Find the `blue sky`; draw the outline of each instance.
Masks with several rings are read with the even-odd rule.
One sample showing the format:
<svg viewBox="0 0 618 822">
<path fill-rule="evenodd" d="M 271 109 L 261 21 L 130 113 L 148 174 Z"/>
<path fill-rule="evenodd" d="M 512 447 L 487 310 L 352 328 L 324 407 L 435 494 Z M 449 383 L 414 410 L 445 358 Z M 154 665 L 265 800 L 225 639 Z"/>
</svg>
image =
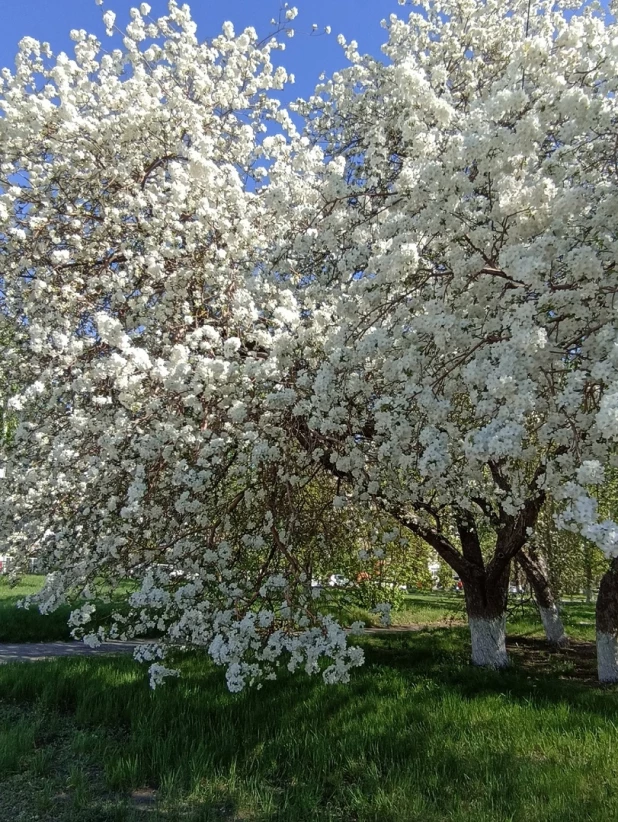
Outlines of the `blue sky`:
<svg viewBox="0 0 618 822">
<path fill-rule="evenodd" d="M 380 26 L 380 21 L 393 13 L 408 14 L 395 0 L 292 0 L 289 4 L 298 6 L 299 14 L 294 23 L 296 34 L 293 39 L 285 39 L 286 51 L 278 56 L 278 61 L 297 77 L 291 96 L 305 96 L 312 91 L 321 71 L 329 74 L 345 65 L 346 61 L 336 41 L 337 34 L 343 33 L 348 40 L 357 39 L 361 51 L 378 55 L 387 33 Z M 54 52 L 71 51 L 73 46 L 68 35 L 72 28 L 83 28 L 105 40 L 104 27 L 101 21 L 102 9 L 109 8 L 117 13 L 117 23 L 122 26 L 127 22 L 129 9 L 139 4 L 139 0 L 106 0 L 103 7 L 96 6 L 94 0 L 1 0 L 2 22 L 0 29 L 0 66 L 12 67 L 19 40 L 26 35 L 50 42 Z M 194 0 L 189 4 L 198 27 L 198 38 L 206 39 L 218 34 L 224 21 L 231 20 L 237 30 L 252 25 L 260 35 L 270 32 L 269 20 L 279 17 L 280 0 Z M 327 24 L 333 28 L 329 36 L 309 36 L 313 22 L 322 30 Z M 166 0 L 149 0 L 154 16 L 165 12 Z"/>
</svg>

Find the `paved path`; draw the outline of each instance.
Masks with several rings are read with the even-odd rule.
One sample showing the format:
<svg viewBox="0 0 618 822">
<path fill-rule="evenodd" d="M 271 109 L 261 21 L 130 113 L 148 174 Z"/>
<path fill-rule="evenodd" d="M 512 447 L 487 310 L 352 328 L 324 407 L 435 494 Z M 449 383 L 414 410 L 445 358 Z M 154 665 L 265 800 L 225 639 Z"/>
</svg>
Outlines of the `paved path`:
<svg viewBox="0 0 618 822">
<path fill-rule="evenodd" d="M 23 643 L 0 643 L 0 664 L 16 661 L 38 661 L 54 657 L 88 656 L 103 653 L 128 653 L 133 651 L 137 644 L 136 642 L 107 641 L 96 648 L 91 648 L 82 642 L 70 641 L 59 641 L 55 642 Z"/>
<path fill-rule="evenodd" d="M 54 642 L 24 643 L 0 643 L 0 664 L 17 661 L 37 661 L 57 657 L 89 656 L 104 653 L 131 653 L 139 643 L 135 642 L 111 641 L 106 642 L 95 648 L 91 648 L 82 642 L 74 641 L 58 641 Z M 401 625 L 385 627 L 369 627 L 365 630 L 364 634 L 381 633 L 398 633 L 420 631 L 427 628 L 446 627 L 465 624 L 458 622 L 446 623 Z"/>
</svg>

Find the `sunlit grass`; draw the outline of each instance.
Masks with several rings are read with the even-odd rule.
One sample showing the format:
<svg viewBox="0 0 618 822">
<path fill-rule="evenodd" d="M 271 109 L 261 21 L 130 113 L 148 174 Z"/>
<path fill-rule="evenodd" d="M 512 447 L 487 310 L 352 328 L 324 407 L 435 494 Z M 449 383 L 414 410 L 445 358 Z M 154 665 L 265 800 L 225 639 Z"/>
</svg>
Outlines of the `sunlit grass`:
<svg viewBox="0 0 618 822">
<path fill-rule="evenodd" d="M 8 577 L 0 575 L 0 642 L 14 643 L 25 642 L 65 641 L 71 639 L 70 632 L 67 622 L 74 605 L 63 605 L 50 614 L 41 614 L 35 606 L 27 609 L 16 607 L 17 603 L 27 596 L 38 592 L 42 587 L 45 577 L 41 575 L 27 575 L 21 578 L 17 585 L 12 585 Z M 97 609 L 100 616 L 107 617 L 112 611 L 121 609 L 122 599 L 132 584 L 127 582 L 124 586 L 124 594 L 120 592 L 114 596 L 114 603 L 97 602 Z"/>
<path fill-rule="evenodd" d="M 16 607 L 17 602 L 27 596 L 39 591 L 44 581 L 44 577 L 39 575 L 29 575 L 23 577 L 17 586 L 10 585 L 8 577 L 0 575 L 0 642 L 25 642 L 63 640 L 71 639 L 67 621 L 71 610 L 70 606 L 63 606 L 53 613 L 45 616 L 41 615 L 36 608 L 24 609 Z"/>
<path fill-rule="evenodd" d="M 30 575 L 24 577 L 17 587 L 11 587 L 6 577 L 0 576 L 0 642 L 20 642 L 66 640 L 71 638 L 66 623 L 72 606 L 63 606 L 50 615 L 41 615 L 36 608 L 25 610 L 14 607 L 17 601 L 39 590 L 44 580 L 44 576 Z M 433 591 L 409 593 L 405 595 L 402 608 L 392 612 L 392 625 L 397 626 L 444 626 L 466 624 L 463 593 Z M 594 606 L 575 601 L 566 601 L 562 607 L 563 619 L 568 632 L 572 637 L 588 640 L 594 640 Z M 512 598 L 513 613 L 509 627 L 510 632 L 532 636 L 542 636 L 542 627 L 535 608 L 531 604 L 523 608 L 516 607 L 517 600 Z M 338 591 L 330 590 L 326 593 L 332 599 L 330 607 L 325 608 L 345 625 L 357 620 L 364 621 L 368 627 L 379 625 L 379 618 L 367 609 L 337 605 Z M 120 599 L 113 605 L 99 604 L 100 613 L 107 614 L 112 608 L 118 610 Z"/>
</svg>

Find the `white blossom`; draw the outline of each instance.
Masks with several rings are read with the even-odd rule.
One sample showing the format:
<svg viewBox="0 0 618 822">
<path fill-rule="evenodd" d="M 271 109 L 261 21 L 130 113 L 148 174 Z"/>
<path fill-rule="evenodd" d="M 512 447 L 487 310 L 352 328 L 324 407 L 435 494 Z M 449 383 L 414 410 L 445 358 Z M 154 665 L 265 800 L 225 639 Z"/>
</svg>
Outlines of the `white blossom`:
<svg viewBox="0 0 618 822">
<path fill-rule="evenodd" d="M 112 33 L 115 22 L 116 16 L 114 12 L 108 9 L 103 15 L 103 22 L 106 28 L 108 35 Z"/>
</svg>

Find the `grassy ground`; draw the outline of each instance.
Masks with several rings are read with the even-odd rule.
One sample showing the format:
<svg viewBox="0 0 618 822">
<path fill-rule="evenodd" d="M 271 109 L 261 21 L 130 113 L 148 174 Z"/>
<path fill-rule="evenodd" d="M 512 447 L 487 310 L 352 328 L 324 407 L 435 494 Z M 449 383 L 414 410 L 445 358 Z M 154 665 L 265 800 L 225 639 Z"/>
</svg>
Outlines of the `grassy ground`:
<svg viewBox="0 0 618 822">
<path fill-rule="evenodd" d="M 452 627 L 465 625 L 467 621 L 463 593 L 438 591 L 407 594 L 404 598 L 403 607 L 392 612 L 392 626 Z M 568 634 L 578 639 L 593 641 L 595 636 L 595 628 L 594 605 L 588 605 L 578 600 L 570 600 L 562 603 L 562 618 Z M 509 605 L 509 632 L 532 637 L 543 637 L 543 631 L 537 609 L 527 597 L 512 596 Z M 341 609 L 331 608 L 332 613 L 348 623 L 356 619 L 364 620 L 368 625 L 379 625 L 379 618 L 367 610 L 356 608 Z"/>
<path fill-rule="evenodd" d="M 43 575 L 25 575 L 16 586 L 10 585 L 7 577 L 0 576 L 0 642 L 36 642 L 66 640 L 71 639 L 67 621 L 73 606 L 62 606 L 49 615 L 41 615 L 35 607 L 29 609 L 17 608 L 16 603 L 23 598 L 40 590 L 44 580 Z M 98 612 L 103 616 L 122 608 L 122 598 L 109 603 L 98 603 Z M 125 589 L 129 589 L 128 584 Z"/>
<path fill-rule="evenodd" d="M 594 649 L 590 643 L 592 607 L 574 604 L 565 608 L 571 634 L 579 637 L 568 651 L 551 653 L 539 638 L 539 627 L 525 610 L 510 624 L 512 668 L 500 674 L 476 670 L 468 665 L 469 644 L 466 628 L 456 626 L 362 637 L 368 661 L 347 686 L 324 686 L 319 679 L 289 676 L 260 690 L 234 695 L 226 692 L 222 673 L 196 654 L 181 660 L 182 676 L 153 693 L 148 688 L 144 670 L 127 658 L 74 659 L 0 666 L 0 818 L 20 822 L 134 822 L 138 820 L 216 820 L 252 822 L 470 822 L 607 822 L 618 817 L 617 743 L 618 691 L 594 685 Z M 461 599 L 456 595 L 415 595 L 406 604 L 410 622 L 430 613 L 441 624 Z"/>
<path fill-rule="evenodd" d="M 70 639 L 70 635 L 67 620 L 71 610 L 69 606 L 62 607 L 52 614 L 43 616 L 35 609 L 20 609 L 15 607 L 17 602 L 26 596 L 37 592 L 41 587 L 44 577 L 36 575 L 24 576 L 17 587 L 10 586 L 7 578 L 0 576 L 0 642 L 14 642 L 47 641 Z"/>
<path fill-rule="evenodd" d="M 2 666 L 0 674 L 0 819 L 85 822 L 144 819 L 143 809 L 150 809 L 149 820 L 243 820 L 380 822 L 536 822 L 618 819 L 618 783 L 615 764 L 618 693 L 593 687 L 593 657 L 551 655 L 539 645 L 518 639 L 512 670 L 499 674 L 470 669 L 466 633 L 462 627 L 366 637 L 367 663 L 348 686 L 323 686 L 319 680 L 294 677 L 239 696 L 226 693 L 221 673 L 195 655 L 181 662 L 183 676 L 152 694 L 141 670 L 129 659 L 86 659 Z M 546 666 L 539 672 L 537 656 Z"/>
<path fill-rule="evenodd" d="M 60 608 L 52 614 L 43 616 L 34 608 L 26 610 L 14 607 L 18 600 L 39 590 L 43 583 L 44 576 L 30 575 L 24 577 L 16 587 L 10 586 L 6 577 L 0 576 L 0 642 L 15 642 L 69 640 L 70 636 L 67 621 L 71 609 L 68 605 Z M 424 625 L 447 624 L 464 621 L 463 596 L 452 593 L 432 592 L 406 595 L 404 608 L 393 613 L 393 625 L 419 624 Z M 379 624 L 379 618 L 367 610 L 356 607 L 338 607 L 336 603 L 339 591 L 328 590 L 327 594 L 335 600 L 329 610 L 345 623 L 349 624 L 355 620 L 364 620 L 368 625 Z M 112 607 L 98 604 L 104 612 Z"/>
<path fill-rule="evenodd" d="M 438 623 L 446 625 L 465 622 L 464 599 L 462 593 L 434 592 L 422 592 L 406 595 L 403 608 L 392 612 L 392 625 L 398 625 L 414 624 L 431 625 Z"/>
<path fill-rule="evenodd" d="M 52 614 L 43 616 L 35 609 L 24 610 L 15 608 L 15 603 L 27 595 L 39 590 L 43 582 L 43 576 L 30 575 L 23 578 L 18 587 L 11 587 L 5 577 L 0 576 L 0 642 L 18 642 L 66 640 L 71 638 L 66 622 L 72 607 L 65 605 Z M 463 625 L 466 621 L 463 594 L 443 591 L 406 594 L 402 608 L 392 613 L 392 624 L 396 626 L 416 625 L 429 627 Z M 594 640 L 594 607 L 583 603 L 569 601 L 563 604 L 563 618 L 571 635 L 583 639 Z M 542 632 L 535 609 L 529 606 L 518 607 L 516 597 L 512 603 L 512 628 L 518 633 L 541 636 Z M 329 610 L 345 624 L 360 619 L 371 625 L 379 625 L 379 618 L 368 610 L 355 607 L 338 607 L 335 603 Z M 119 607 L 117 602 L 113 605 L 99 604 L 98 608 L 103 613 Z M 329 596 L 337 597 L 338 591 L 329 591 Z"/>
<path fill-rule="evenodd" d="M 403 606 L 392 612 L 392 624 L 396 626 L 412 625 L 435 626 L 439 625 L 448 626 L 465 622 L 465 616 L 463 595 L 458 593 L 430 591 L 403 595 Z M 357 619 L 363 621 L 370 626 L 380 624 L 379 617 L 368 609 L 357 607 L 349 604 L 346 591 L 329 590 L 325 593 L 331 603 L 325 608 L 343 624 L 350 624 Z M 379 596 L 387 601 L 389 592 L 386 590 Z"/>
</svg>

